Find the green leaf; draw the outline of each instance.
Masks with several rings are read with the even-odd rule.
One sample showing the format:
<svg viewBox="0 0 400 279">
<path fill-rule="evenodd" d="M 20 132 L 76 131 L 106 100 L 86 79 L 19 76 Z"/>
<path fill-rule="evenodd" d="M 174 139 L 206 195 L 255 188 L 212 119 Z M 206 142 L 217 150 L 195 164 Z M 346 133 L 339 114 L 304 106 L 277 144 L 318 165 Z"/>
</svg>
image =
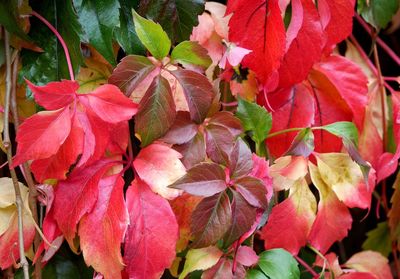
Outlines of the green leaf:
<svg viewBox="0 0 400 279">
<path fill-rule="evenodd" d="M 377 29 L 381 28 L 385 28 L 392 19 L 392 18 L 396 13 L 399 7 L 399 0 L 358 0 L 358 5 L 357 9 L 358 13 L 362 15 L 363 18 Z"/>
<path fill-rule="evenodd" d="M 20 26 L 18 20 L 17 20 L 19 16 L 17 13 L 18 13 L 18 1 L 14 0 L 10 0 L 6 1 L 0 1 L 0 25 L 4 26 L 7 30 L 9 32 L 16 35 L 25 40 L 30 41 L 32 40 L 25 34 L 25 33 Z"/>
<path fill-rule="evenodd" d="M 368 232 L 366 241 L 362 244 L 362 248 L 365 250 L 371 250 L 376 251 L 380 253 L 385 257 L 388 257 L 391 252 L 391 248 L 390 229 L 387 222 L 386 221 L 378 224 L 376 228 Z"/>
<path fill-rule="evenodd" d="M 118 0 L 104 0 L 100 1 L 90 0 L 74 0 L 75 7 L 78 13 L 80 22 L 85 32 L 85 36 L 81 38 L 86 42 L 90 43 L 105 59 L 113 65 L 116 65 L 113 48 L 113 33 L 114 29 L 119 23 L 119 8 L 120 6 Z"/>
<path fill-rule="evenodd" d="M 161 76 L 157 76 L 153 81 L 149 88 L 140 102 L 138 112 L 135 117 L 136 122 L 135 128 L 135 132 L 139 134 L 141 138 L 141 145 L 143 147 L 148 145 L 165 134 L 173 124 L 176 116 L 176 112 L 175 105 L 170 86 L 167 80 Z"/>
<path fill-rule="evenodd" d="M 22 52 L 22 61 L 23 67 L 20 72 L 20 77 L 24 77 L 38 85 L 43 85 L 49 82 L 64 79 L 70 79 L 69 72 L 64 52 L 62 47 L 55 35 L 40 21 L 32 16 L 31 21 L 31 31 L 29 34 L 31 37 L 45 52 L 39 53 L 24 49 Z M 82 30 L 73 7 L 71 1 L 56 0 L 58 1 L 45 0 L 32 7 L 36 11 L 44 17 L 54 26 L 55 26 L 67 45 L 69 51 L 74 72 L 77 73 L 81 64 L 83 63 L 83 59 L 80 44 L 80 37 L 82 34 Z"/>
<path fill-rule="evenodd" d="M 171 56 L 172 63 L 181 63 L 184 67 L 191 66 L 199 67 L 203 70 L 207 69 L 211 65 L 212 61 L 208 54 L 207 55 L 207 50 L 197 43 L 197 42 L 186 41 L 182 42 L 173 49 Z"/>
<path fill-rule="evenodd" d="M 259 260 L 258 265 L 263 272 L 271 279 L 296 279 L 300 278 L 300 273 L 298 265 L 296 261 L 290 253 L 283 249 L 277 248 L 279 249 L 272 249 L 264 252 L 259 255 Z"/>
<path fill-rule="evenodd" d="M 262 107 L 255 103 L 251 103 L 238 97 L 238 106 L 237 110 L 236 115 L 241 121 L 245 131 L 250 132 L 250 136 L 255 142 L 259 144 L 263 142 L 266 138 L 272 126 L 272 118 L 271 114 Z"/>
<path fill-rule="evenodd" d="M 286 153 L 286 155 L 290 155 L 307 157 L 313 152 L 314 148 L 314 136 L 312 131 L 311 128 L 305 128 L 300 131 L 296 136 L 291 144 L 290 148 L 289 149 Z"/>
<path fill-rule="evenodd" d="M 198 25 L 198 15 L 202 14 L 204 10 L 205 2 L 204 0 L 170 0 L 168 1 L 152 0 L 141 1 L 139 9 L 140 14 L 152 19 L 161 24 L 161 25 L 174 43 L 180 42 L 189 39 L 191 33 L 194 26 Z"/>
<path fill-rule="evenodd" d="M 246 275 L 246 279 L 268 279 L 268 277 L 261 271 L 257 269 L 252 269 L 248 270 Z"/>
<path fill-rule="evenodd" d="M 170 50 L 171 46 L 171 42 L 167 35 L 160 25 L 150 20 L 146 19 L 142 17 L 133 10 L 133 17 L 135 26 L 135 30 L 137 35 L 142 43 L 156 59 L 161 59 L 167 56 Z"/>
<path fill-rule="evenodd" d="M 119 0 L 121 7 L 119 12 L 120 26 L 115 29 L 114 32 L 115 38 L 126 54 L 136 54 L 145 55 L 145 48 L 141 43 L 135 31 L 134 26 L 132 15 L 132 9 L 137 9 L 139 4 L 139 0 L 135 0 L 131 1 L 127 0 Z"/>
<path fill-rule="evenodd" d="M 337 122 L 327 125 L 321 127 L 322 130 L 328 131 L 328 132 L 341 138 L 346 138 L 353 142 L 357 147 L 358 143 L 358 131 L 356 127 L 352 122 L 343 121 L 341 122 Z"/>
</svg>

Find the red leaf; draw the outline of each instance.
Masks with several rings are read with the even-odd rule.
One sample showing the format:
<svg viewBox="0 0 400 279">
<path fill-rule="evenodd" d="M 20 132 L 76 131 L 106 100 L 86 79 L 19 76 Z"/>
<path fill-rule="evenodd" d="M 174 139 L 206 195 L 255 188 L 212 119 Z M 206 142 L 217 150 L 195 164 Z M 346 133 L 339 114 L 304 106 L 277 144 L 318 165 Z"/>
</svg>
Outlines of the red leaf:
<svg viewBox="0 0 400 279">
<path fill-rule="evenodd" d="M 82 128 L 78 126 L 77 121 L 74 121 L 71 131 L 67 138 L 63 144 L 59 149 L 56 154 L 48 158 L 44 159 L 35 160 L 31 165 L 31 169 L 34 174 L 37 181 L 43 183 L 47 179 L 66 179 L 66 175 L 69 170 L 70 166 L 75 162 L 79 154 L 81 154 L 83 149 L 83 142 L 84 134 Z"/>
<path fill-rule="evenodd" d="M 193 248 L 197 248 L 206 247 L 214 244 L 223 237 L 223 236 L 232 224 L 232 211 L 228 195 L 224 192 L 212 196 L 204 198 L 198 205 L 192 214 L 191 229 L 195 239 L 193 244 Z"/>
<path fill-rule="evenodd" d="M 290 24 L 287 31 L 286 48 L 287 49 L 279 70 L 279 87 L 282 88 L 287 87 L 304 80 L 307 76 L 314 63 L 320 60 L 322 52 L 322 45 L 323 33 L 318 12 L 312 0 L 293 0 L 291 3 L 292 11 Z"/>
<path fill-rule="evenodd" d="M 43 86 L 37 86 L 33 84 L 28 80 L 25 80 L 29 88 L 33 93 L 35 101 L 44 108 L 48 110 L 56 110 L 67 106 L 73 102 L 76 98 L 76 92 L 80 86 L 76 81 L 64 80 L 60 82 L 51 82 Z"/>
<path fill-rule="evenodd" d="M 278 91 L 268 94 L 268 97 L 271 103 L 271 107 L 275 110 L 272 113 L 273 120 L 271 133 L 294 127 L 310 127 L 314 122 L 314 99 L 308 87 L 303 84 L 298 84 L 292 88 Z M 276 158 L 280 156 L 286 152 L 297 133 L 292 131 L 291 133 L 287 133 L 273 137 L 267 140 L 267 146 L 272 156 Z"/>
<path fill-rule="evenodd" d="M 245 266 L 249 266 L 253 265 L 257 263 L 259 258 L 254 250 L 248 246 L 240 246 L 238 249 L 236 256 L 236 260 L 240 263 Z"/>
<path fill-rule="evenodd" d="M 377 252 L 371 251 L 364 251 L 358 253 L 354 255 L 344 264 L 346 267 L 354 269 L 361 272 L 367 272 L 374 276 L 374 278 L 381 279 L 391 279 L 393 278 L 390 267 L 388 263 L 388 259 Z"/>
<path fill-rule="evenodd" d="M 364 272 L 351 272 L 342 275 L 336 278 L 341 279 L 376 279 L 376 278 L 373 274 Z"/>
<path fill-rule="evenodd" d="M 149 185 L 152 190 L 167 199 L 172 199 L 176 197 L 180 194 L 179 190 L 168 188 L 167 186 L 173 183 L 178 179 L 185 175 L 186 171 L 183 165 L 180 161 L 181 155 L 176 151 L 166 145 L 158 143 L 154 143 L 142 149 L 134 161 L 133 165 L 140 178 Z"/>
<path fill-rule="evenodd" d="M 232 214 L 232 223 L 226 233 L 224 237 L 224 247 L 229 247 L 244 234 L 250 229 L 254 222 L 256 218 L 256 208 L 251 206 L 241 195 L 234 191 L 232 191 L 232 202 L 231 206 Z"/>
<path fill-rule="evenodd" d="M 242 60 L 242 65 L 249 68 L 254 71 L 261 82 L 265 84 L 271 76 L 278 68 L 285 51 L 285 28 L 279 7 L 278 0 L 256 0 L 252 1 L 241 1 L 238 3 L 228 2 L 228 11 L 233 11 L 234 13 L 230 20 L 229 25 L 230 29 L 229 40 L 242 47 L 253 51 Z"/>
<path fill-rule="evenodd" d="M 191 117 L 192 120 L 199 124 L 206 118 L 208 111 L 210 107 L 215 94 L 213 88 L 211 84 L 206 77 L 196 72 L 188 70 L 177 70 L 172 72 L 171 72 L 182 86 L 185 97 L 188 104 Z"/>
<path fill-rule="evenodd" d="M 17 166 L 29 160 L 36 159 L 41 159 L 50 157 L 56 153 L 67 138 L 71 129 L 71 115 L 69 107 L 68 107 L 54 111 L 42 111 L 25 120 L 20 127 L 16 139 L 18 143 L 17 150 L 17 154 L 14 159 L 13 166 Z"/>
<path fill-rule="evenodd" d="M 260 157 L 253 153 L 252 158 L 253 164 L 253 168 L 251 172 L 250 171 L 250 175 L 259 179 L 263 181 L 267 191 L 267 198 L 268 202 L 272 197 L 273 191 L 273 181 L 271 176 L 270 175 L 269 163 L 265 159 L 265 158 Z"/>
<path fill-rule="evenodd" d="M 125 271 L 129 274 L 129 278 L 159 278 L 163 273 L 165 268 L 169 267 L 175 257 L 175 247 L 178 236 L 178 226 L 173 212 L 168 202 L 161 197 L 151 191 L 149 187 L 139 180 L 135 180 L 128 189 L 126 196 L 126 200 L 130 217 L 130 224 L 127 231 L 124 248 L 124 261 L 127 266 Z"/>
<path fill-rule="evenodd" d="M 201 163 L 188 170 L 186 174 L 181 178 L 176 181 L 176 182 L 169 186 L 171 188 L 183 190 L 190 194 L 199 196 L 208 197 L 212 196 L 220 192 L 224 191 L 227 187 L 225 179 L 226 175 L 224 169 L 217 164 L 213 163 Z"/>
<path fill-rule="evenodd" d="M 92 92 L 86 94 L 82 94 L 78 95 L 79 100 L 87 107 L 92 109 L 93 111 L 99 118 L 108 123 L 116 123 L 127 120 L 131 119 L 133 115 L 135 115 L 137 111 L 137 104 L 133 103 L 129 98 L 125 97 L 121 91 L 115 85 L 106 84 L 99 87 Z"/>
<path fill-rule="evenodd" d="M 266 225 L 262 228 L 261 237 L 265 242 L 265 249 L 282 248 L 295 255 L 299 252 L 300 248 L 306 245 L 308 235 L 315 219 L 316 205 L 316 200 L 304 179 L 302 179 L 292 186 L 290 190 L 290 197 L 272 208 L 271 214 Z"/>
<path fill-rule="evenodd" d="M 98 186 L 99 190 L 97 202 L 94 206 L 93 211 L 82 217 L 79 228 L 80 243 L 84 258 L 86 263 L 102 274 L 106 278 L 121 278 L 121 271 L 124 267 L 121 252 L 121 246 L 129 220 L 127 211 L 123 195 L 123 191 L 124 181 L 120 175 L 113 175 L 100 180 Z"/>
<path fill-rule="evenodd" d="M 355 0 L 339 0 L 335 1 L 325 0 L 320 0 L 318 3 L 318 9 L 320 14 L 322 27 L 323 26 L 327 39 L 325 46 L 325 52 L 330 53 L 336 44 L 348 37 L 352 30 L 352 22 L 354 11 Z"/>
<path fill-rule="evenodd" d="M 336 196 L 336 195 L 322 179 L 321 175 L 315 165 L 309 162 L 310 173 L 312 181 L 319 191 L 320 199 L 318 206 L 318 210 L 316 218 L 310 232 L 308 239 L 313 246 L 324 254 L 335 241 L 341 240 L 347 235 L 348 231 L 351 227 L 352 222 L 352 218 L 348 209 Z"/>
<path fill-rule="evenodd" d="M 77 168 L 71 173 L 67 180 L 60 182 L 57 186 L 55 191 L 54 210 L 54 216 L 58 224 L 66 239 L 69 243 L 71 248 L 76 250 L 74 240 L 76 233 L 76 226 L 84 215 L 92 211 L 97 200 L 98 194 L 99 181 L 107 170 L 115 163 L 108 160 L 100 160 L 89 167 Z"/>
</svg>

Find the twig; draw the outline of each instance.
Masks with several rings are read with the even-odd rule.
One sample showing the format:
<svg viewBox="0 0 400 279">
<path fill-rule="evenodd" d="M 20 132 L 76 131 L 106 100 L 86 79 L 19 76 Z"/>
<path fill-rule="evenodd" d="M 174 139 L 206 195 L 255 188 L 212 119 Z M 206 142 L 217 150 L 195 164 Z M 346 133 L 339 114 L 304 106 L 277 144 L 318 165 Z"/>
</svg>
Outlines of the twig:
<svg viewBox="0 0 400 279">
<path fill-rule="evenodd" d="M 46 19 L 36 12 L 34 11 L 33 10 L 31 14 L 38 18 L 41 21 L 53 32 L 60 42 L 61 46 L 62 45 L 65 55 L 69 71 L 71 81 L 75 80 L 74 75 L 74 73 L 71 61 L 70 56 L 67 45 L 66 44 L 62 37 L 57 30 L 57 29 L 52 26 Z"/>
<path fill-rule="evenodd" d="M 299 257 L 299 256 L 296 255 L 294 256 L 297 261 L 314 277 L 312 278 L 319 278 L 319 277 L 318 273 L 309 266 L 304 260 Z"/>
<path fill-rule="evenodd" d="M 7 152 L 7 156 L 8 164 L 10 172 L 14 187 L 17 208 L 18 220 L 18 233 L 19 249 L 20 263 L 23 269 L 24 277 L 25 279 L 29 279 L 29 265 L 27 260 L 25 256 L 24 246 L 23 223 L 23 203 L 20 190 L 17 176 L 15 171 L 12 167 L 12 145 L 10 140 L 9 127 L 9 114 L 10 108 L 11 86 L 11 59 L 9 45 L 9 34 L 4 28 L 4 38 L 6 62 L 6 91 L 4 103 L 4 146 Z"/>
<path fill-rule="evenodd" d="M 22 166 L 22 170 L 24 174 L 25 179 L 29 189 L 29 206 L 32 213 L 33 220 L 36 224 L 38 223 L 37 204 L 37 192 L 36 185 L 32 176 L 29 165 L 25 162 Z M 18 73 L 19 55 L 17 51 L 13 65 L 12 70 L 12 88 L 10 104 L 11 106 L 11 111 L 14 122 L 14 127 L 16 135 L 19 128 L 19 119 L 17 101 L 17 77 Z M 35 279 L 42 279 L 41 272 L 42 267 L 41 264 L 41 257 L 35 262 Z M 34 252 L 38 248 L 41 242 L 40 235 L 36 232 L 34 240 Z"/>
<path fill-rule="evenodd" d="M 376 41 L 383 50 L 399 65 L 400 65 L 400 57 L 384 42 L 381 38 L 377 37 L 376 36 Z M 371 35 L 373 34 L 373 29 L 370 27 L 368 25 L 358 14 L 355 15 L 356 19 L 365 30 Z"/>
</svg>

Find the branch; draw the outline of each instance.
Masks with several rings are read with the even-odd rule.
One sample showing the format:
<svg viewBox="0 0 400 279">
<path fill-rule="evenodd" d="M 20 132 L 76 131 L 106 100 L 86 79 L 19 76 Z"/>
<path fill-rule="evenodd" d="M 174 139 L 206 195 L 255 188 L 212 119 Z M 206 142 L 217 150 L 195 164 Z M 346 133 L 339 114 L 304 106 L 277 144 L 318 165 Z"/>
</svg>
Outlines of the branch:
<svg viewBox="0 0 400 279">
<path fill-rule="evenodd" d="M 20 263 L 23 269 L 24 279 L 29 279 L 29 265 L 27 260 L 25 256 L 24 246 L 23 223 L 23 203 L 20 190 L 17 176 L 15 171 L 12 167 L 12 145 L 10 140 L 9 127 L 9 114 L 10 108 L 11 86 L 11 59 L 9 45 L 9 34 L 4 28 L 4 41 L 6 61 L 6 91 L 4 103 L 4 146 L 6 150 L 8 163 L 9 168 L 14 187 L 17 208 L 18 220 L 18 237 L 19 247 Z"/>
<path fill-rule="evenodd" d="M 31 173 L 28 163 L 24 163 L 21 169 L 29 189 L 29 207 L 32 213 L 33 218 L 35 223 L 38 224 L 37 203 L 37 194 L 36 184 Z M 17 51 L 15 58 L 12 69 L 12 88 L 10 104 L 11 106 L 11 111 L 14 122 L 14 128 L 16 135 L 19 128 L 19 119 L 17 101 L 17 77 L 18 73 L 19 55 Z M 41 255 L 35 263 L 35 272 L 34 274 L 36 279 L 42 279 L 41 272 L 42 267 L 41 264 Z M 39 246 L 41 242 L 40 235 L 36 232 L 34 240 L 34 251 L 36 251 Z"/>
</svg>

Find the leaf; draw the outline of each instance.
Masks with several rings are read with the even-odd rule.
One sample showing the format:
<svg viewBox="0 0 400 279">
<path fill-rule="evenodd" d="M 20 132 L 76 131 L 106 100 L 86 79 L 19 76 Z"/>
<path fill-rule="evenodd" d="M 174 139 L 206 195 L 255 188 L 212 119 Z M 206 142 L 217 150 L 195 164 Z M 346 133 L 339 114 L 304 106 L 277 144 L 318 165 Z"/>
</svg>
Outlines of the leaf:
<svg viewBox="0 0 400 279">
<path fill-rule="evenodd" d="M 15 193 L 14 190 L 14 185 L 12 179 L 8 177 L 2 177 L 0 180 L 0 248 L 2 252 L 0 254 L 0 267 L 3 271 L 14 264 L 19 258 L 18 222 L 18 218 Z M 18 182 L 18 186 L 21 193 L 22 205 L 24 209 L 22 219 L 24 225 L 23 229 L 24 239 L 24 251 L 28 252 L 28 250 L 31 246 L 36 232 L 31 214 L 32 214 L 29 208 L 28 197 L 28 188 L 23 185 L 22 183 Z"/>
<path fill-rule="evenodd" d="M 112 34 L 115 27 L 119 22 L 119 11 L 120 5 L 117 0 L 105 0 L 100 3 L 92 0 L 74 0 L 74 5 L 78 13 L 79 21 L 85 33 L 82 39 L 86 42 L 91 44 L 110 64 L 115 65 L 115 60 L 113 46 L 112 47 L 113 38 Z"/>
<path fill-rule="evenodd" d="M 224 247 L 228 248 L 229 247 L 252 227 L 253 224 L 256 219 L 256 208 L 251 206 L 240 194 L 235 191 L 232 191 L 232 201 L 231 205 L 232 215 L 232 224 L 226 233 L 224 237 Z"/>
<path fill-rule="evenodd" d="M 358 144 L 358 131 L 356 127 L 352 122 L 342 121 L 343 122 L 338 122 L 323 126 L 322 127 L 323 130 L 330 132 L 330 133 L 342 138 L 345 138 L 351 141 L 357 146 Z"/>
<path fill-rule="evenodd" d="M 204 198 L 197 206 L 192 215 L 191 228 L 194 239 L 192 246 L 194 248 L 200 248 L 209 246 L 215 244 L 218 240 L 222 238 L 232 223 L 232 211 L 228 196 L 224 191 L 213 196 Z"/>
<path fill-rule="evenodd" d="M 376 252 L 370 251 L 364 251 L 356 254 L 351 257 L 343 266 L 354 269 L 361 272 L 367 272 L 375 275 L 375 278 L 382 279 L 392 279 L 393 277 L 388 263 L 388 259 L 384 257 L 380 254 Z"/>
<path fill-rule="evenodd" d="M 212 163 L 201 163 L 188 170 L 186 174 L 168 187 L 183 190 L 188 193 L 194 195 L 198 196 L 209 197 L 221 192 L 225 190 L 227 187 L 225 179 L 226 177 L 225 172 L 218 164 Z"/>
<path fill-rule="evenodd" d="M 172 263 L 175 257 L 175 247 L 178 237 L 178 225 L 172 209 L 166 200 L 151 191 L 147 185 L 139 180 L 135 180 L 128 189 L 126 195 L 126 201 L 128 208 L 130 219 L 130 223 L 126 234 L 124 248 L 124 262 L 126 265 L 126 271 L 130 278 L 160 278 L 164 271 L 164 269 L 169 267 Z"/>
<path fill-rule="evenodd" d="M 245 131 L 250 132 L 250 136 L 256 143 L 261 144 L 266 138 L 272 126 L 272 118 L 271 114 L 267 112 L 264 108 L 260 106 L 255 103 L 251 103 L 244 100 L 238 97 L 238 106 L 236 116 L 240 119 L 242 124 Z"/>
<path fill-rule="evenodd" d="M 313 65 L 321 59 L 324 36 L 316 4 L 311 1 L 305 0 L 293 0 L 291 3 L 291 10 L 286 9 L 286 13 L 290 13 L 290 23 L 287 29 L 286 36 L 286 52 L 279 68 L 279 88 L 283 88 L 291 86 L 304 80 L 307 76 Z"/>
<path fill-rule="evenodd" d="M 349 207 L 369 208 L 371 203 L 371 198 L 375 183 L 375 175 L 372 171 L 368 179 L 368 184 L 365 183 L 362 171 L 358 165 L 350 158 L 348 154 L 340 153 L 326 153 L 324 154 L 319 154 L 316 156 L 319 172 L 324 183 L 332 189 L 340 200 Z"/>
<path fill-rule="evenodd" d="M 18 13 L 18 5 L 19 5 L 18 1 L 10 0 L 12 1 L 5 1 L 0 2 L 0 24 L 5 27 L 7 31 L 18 36 L 23 39 L 27 41 L 31 41 L 31 40 L 25 33 L 21 27 L 18 20 L 20 16 Z"/>
<path fill-rule="evenodd" d="M 222 257 L 218 262 L 218 263 L 211 268 L 202 273 L 202 279 L 219 279 L 230 278 L 234 279 L 239 278 L 245 278 L 245 274 L 246 272 L 244 268 L 241 264 L 236 264 L 235 274 L 233 274 L 233 261 L 230 259 L 226 257 Z"/>
<path fill-rule="evenodd" d="M 109 79 L 109 83 L 113 84 L 119 87 L 123 91 L 126 96 L 131 96 L 133 92 L 146 77 L 148 75 L 155 69 L 155 67 L 150 60 L 146 57 L 135 55 L 129 55 L 124 57 L 114 70 L 112 74 Z"/>
<path fill-rule="evenodd" d="M 232 1 L 228 2 L 228 13 L 234 12 L 229 22 L 230 31 L 229 34 L 229 40 L 246 49 L 252 50 L 252 52 L 246 56 L 242 62 L 242 65 L 249 68 L 254 71 L 263 84 L 265 85 L 271 76 L 278 68 L 285 51 L 285 27 L 283 22 L 279 5 L 278 0 L 267 1 L 257 0 L 250 3 L 247 1 L 240 1 L 233 7 Z"/>
<path fill-rule="evenodd" d="M 24 121 L 19 128 L 16 140 L 18 143 L 17 150 L 17 154 L 14 158 L 13 162 L 13 166 L 17 166 L 29 160 L 47 158 L 57 153 L 58 150 L 67 138 L 70 132 L 71 126 L 70 111 L 68 107 L 54 111 L 43 111 L 38 113 Z"/>
<path fill-rule="evenodd" d="M 311 129 L 309 128 L 305 128 L 300 131 L 295 138 L 292 143 L 289 149 L 286 153 L 285 155 L 300 156 L 302 156 L 306 158 L 313 152 L 314 148 L 314 135 Z"/>
<path fill-rule="evenodd" d="M 240 246 L 238 249 L 236 256 L 238 262 L 245 266 L 250 266 L 254 265 L 258 262 L 259 258 L 256 253 L 251 247 L 247 246 Z"/>
<path fill-rule="evenodd" d="M 271 107 L 275 110 L 272 113 L 272 126 L 271 133 L 290 128 L 306 127 L 310 127 L 314 122 L 315 108 L 313 95 L 311 93 L 308 87 L 304 84 L 299 84 L 289 89 L 283 89 L 268 94 Z M 283 155 L 289 148 L 297 133 L 295 132 L 292 132 L 272 137 L 267 139 L 267 147 L 273 158 L 277 158 Z"/>
<path fill-rule="evenodd" d="M 303 178 L 307 175 L 308 171 L 308 159 L 302 156 L 285 156 L 277 159 L 274 163 L 270 168 L 270 175 L 272 176 L 274 189 L 276 191 L 289 190 L 296 181 Z"/>
<path fill-rule="evenodd" d="M 97 201 L 91 212 L 83 217 L 80 223 L 79 228 L 80 244 L 86 264 L 93 266 L 94 269 L 102 274 L 106 278 L 121 278 L 121 271 L 124 267 L 121 252 L 121 243 L 123 242 L 126 229 L 129 223 L 128 214 L 123 196 L 123 190 L 124 182 L 121 176 L 117 175 L 102 178 L 99 182 L 99 192 Z"/>
<path fill-rule="evenodd" d="M 291 187 L 289 197 L 285 200 L 272 208 L 267 224 L 262 228 L 261 237 L 265 242 L 265 249 L 282 248 L 294 255 L 297 255 L 301 247 L 305 246 L 307 242 L 307 237 L 311 230 L 312 225 L 315 219 L 317 206 L 316 200 L 305 180 L 306 179 L 300 179 Z"/>
<path fill-rule="evenodd" d="M 162 139 L 165 143 L 176 144 L 180 145 L 188 142 L 193 139 L 196 135 L 198 131 L 198 125 L 197 125 L 191 121 L 189 112 L 184 111 L 178 111 L 175 120 L 174 124 L 172 126 Z"/>
<path fill-rule="evenodd" d="M 186 168 L 190 168 L 206 160 L 206 148 L 205 143 L 204 136 L 202 133 L 198 132 L 190 141 L 182 145 L 176 146 L 174 147 L 175 149 L 176 150 L 182 154 L 183 158 L 181 159 Z"/>
<path fill-rule="evenodd" d="M 207 270 L 216 264 L 224 253 L 214 246 L 209 246 L 209 247 L 197 249 L 190 249 L 186 255 L 186 260 L 184 268 L 182 272 L 179 277 L 179 279 L 183 279 L 191 272 L 198 270 Z"/>
<path fill-rule="evenodd" d="M 400 174 L 398 173 L 396 177 L 394 184 L 393 182 L 393 187 L 394 191 L 390 201 L 391 203 L 391 207 L 388 214 L 388 224 L 390 228 L 391 232 L 391 235 L 398 239 L 400 238 L 400 209 L 399 211 L 400 205 Z"/>
<path fill-rule="evenodd" d="M 232 179 L 244 176 L 250 173 L 253 168 L 252 154 L 250 149 L 244 141 L 240 138 L 238 138 L 235 143 L 229 157 L 229 169 Z"/>
<path fill-rule="evenodd" d="M 399 2 L 395 0 L 384 0 L 386 1 L 380 0 L 369 1 L 363 0 L 358 0 L 357 10 L 359 14 L 361 14 L 364 19 L 369 23 L 375 27 L 375 29 L 381 29 L 379 28 L 385 29 L 390 21 L 391 23 L 392 18 L 396 13 L 399 8 Z"/>
<path fill-rule="evenodd" d="M 246 278 L 251 279 L 268 279 L 267 275 L 266 275 L 261 271 L 257 269 L 251 269 L 247 271 Z"/>
<path fill-rule="evenodd" d="M 259 256 L 259 260 L 258 265 L 263 272 L 272 279 L 296 279 L 300 278 L 300 272 L 296 260 L 286 251 L 282 249 L 272 249 L 267 251 L 262 252 Z"/>
<path fill-rule="evenodd" d="M 351 227 L 352 222 L 352 218 L 349 211 L 345 205 L 338 199 L 336 195 L 323 180 L 319 171 L 316 166 L 309 162 L 309 167 L 311 179 L 313 183 L 317 188 L 319 193 L 320 198 L 317 215 L 310 232 L 308 239 L 312 246 L 319 250 L 323 254 L 327 251 L 334 242 L 342 239 L 347 235 L 348 231 Z"/>
<path fill-rule="evenodd" d="M 64 80 L 60 82 L 51 82 L 43 86 L 37 86 L 32 83 L 28 80 L 26 80 L 27 85 L 32 92 L 36 103 L 48 110 L 55 110 L 60 109 L 70 104 L 75 101 L 76 97 L 76 92 L 79 87 L 79 85 L 76 81 Z"/>
<path fill-rule="evenodd" d="M 363 250 L 370 250 L 378 252 L 387 258 L 390 254 L 392 250 L 392 246 L 390 236 L 390 229 L 388 223 L 389 222 L 380 222 L 382 223 L 378 223 L 377 227 L 374 229 L 367 232 L 367 238 L 362 245 Z"/>
<path fill-rule="evenodd" d="M 171 63 L 178 63 L 182 64 L 186 68 L 190 68 L 191 66 L 198 67 L 204 71 L 211 65 L 212 61 L 208 54 L 206 49 L 196 42 L 188 41 L 183 41 L 174 48 L 171 54 Z"/>
<path fill-rule="evenodd" d="M 154 143 L 142 149 L 132 164 L 140 178 L 156 193 L 167 199 L 172 199 L 178 196 L 180 192 L 175 189 L 167 188 L 167 186 L 173 183 L 180 178 L 186 173 L 185 168 L 180 161 L 181 156 L 178 152 L 163 144 L 159 143 Z"/>
<path fill-rule="evenodd" d="M 79 100 L 88 108 L 89 108 L 102 120 L 106 122 L 115 124 L 122 121 L 130 120 L 135 113 L 138 111 L 137 104 L 133 103 L 131 100 L 124 96 L 120 90 L 115 85 L 106 84 L 99 87 L 93 91 L 88 94 L 82 94 L 78 95 Z"/>
<path fill-rule="evenodd" d="M 147 0 L 142 2 L 139 8 L 139 13 L 160 23 L 163 28 L 174 43 L 180 42 L 188 39 L 194 26 L 198 25 L 198 17 L 204 10 L 204 0 L 176 0 L 160 2 L 152 0 Z"/>
<path fill-rule="evenodd" d="M 209 110 L 215 94 L 213 88 L 211 84 L 206 77 L 198 73 L 188 70 L 178 70 L 170 72 L 179 82 L 183 89 L 184 94 L 189 107 L 190 114 L 192 120 L 199 124 L 205 119 Z"/>
<path fill-rule="evenodd" d="M 119 0 L 120 6 L 119 14 L 119 18 L 120 26 L 114 29 L 114 35 L 119 44 L 122 48 L 126 54 L 136 54 L 145 55 L 145 48 L 141 43 L 136 33 L 134 26 L 132 14 L 132 9 L 137 9 L 139 2 L 138 0 L 131 1 L 127 0 Z"/>
<path fill-rule="evenodd" d="M 266 195 L 268 201 L 272 198 L 273 192 L 273 182 L 272 178 L 270 174 L 269 162 L 265 160 L 266 159 L 258 156 L 259 155 L 253 154 L 252 157 L 253 164 L 253 168 L 250 174 L 250 175 L 263 181 L 265 187 L 267 191 Z"/>
<path fill-rule="evenodd" d="M 318 2 L 318 10 L 320 15 L 321 21 L 322 26 L 326 37 L 325 49 L 323 50 L 327 53 L 331 53 L 336 44 L 347 38 L 351 33 L 352 31 L 355 1 L 356 0 L 339 0 L 334 2 L 327 0 L 322 0 Z"/>
<path fill-rule="evenodd" d="M 150 20 L 146 19 L 142 17 L 133 10 L 133 16 L 135 28 L 136 33 L 141 42 L 149 51 L 155 58 L 160 60 L 168 55 L 171 47 L 171 42 L 167 35 L 160 25 Z"/>
<path fill-rule="evenodd" d="M 143 147 L 148 145 L 165 134 L 173 124 L 176 116 L 176 109 L 171 89 L 169 83 L 165 78 L 159 76 L 155 78 L 140 102 L 138 115 L 136 115 L 135 132 L 140 135 L 141 144 Z"/>
<path fill-rule="evenodd" d="M 261 208 L 267 208 L 268 204 L 267 197 L 267 189 L 262 180 L 249 176 L 243 177 L 238 179 L 233 182 L 235 188 L 243 197 L 248 203 L 254 207 Z"/>
<path fill-rule="evenodd" d="M 54 209 L 54 217 L 65 238 L 71 247 L 75 252 L 77 249 L 74 242 L 77 230 L 77 224 L 79 223 L 83 216 L 92 211 L 98 199 L 99 185 L 100 180 L 108 169 L 116 163 L 108 160 L 100 160 L 88 167 L 76 168 L 69 176 L 67 180 L 59 182 L 55 190 Z"/>
<path fill-rule="evenodd" d="M 60 147 L 57 152 L 57 153 L 48 158 L 42 159 L 34 160 L 31 165 L 31 169 L 34 174 L 35 178 L 38 182 L 44 183 L 45 180 L 50 179 L 56 179 L 61 180 L 66 179 L 66 175 L 70 169 L 71 165 L 76 162 L 77 158 L 83 151 L 83 144 L 84 132 L 82 128 L 76 124 L 76 121 L 75 121 L 68 136 L 64 142 Z"/>
<path fill-rule="evenodd" d="M 29 80 L 35 84 L 43 85 L 49 82 L 64 79 L 70 79 L 69 72 L 63 48 L 54 34 L 39 20 L 35 18 L 30 18 L 31 26 L 29 36 L 43 49 L 43 53 L 34 52 L 29 50 L 23 50 L 21 55 L 22 57 L 23 66 L 19 75 Z M 80 36 L 82 36 L 82 28 L 78 20 L 78 18 L 71 1 L 57 1 L 48 0 L 38 3 L 31 3 L 33 9 L 44 17 L 54 26 L 56 26 L 58 31 L 64 40 L 69 50 L 72 66 L 76 74 L 79 70 L 79 68 L 83 61 L 80 42 Z"/>
</svg>

